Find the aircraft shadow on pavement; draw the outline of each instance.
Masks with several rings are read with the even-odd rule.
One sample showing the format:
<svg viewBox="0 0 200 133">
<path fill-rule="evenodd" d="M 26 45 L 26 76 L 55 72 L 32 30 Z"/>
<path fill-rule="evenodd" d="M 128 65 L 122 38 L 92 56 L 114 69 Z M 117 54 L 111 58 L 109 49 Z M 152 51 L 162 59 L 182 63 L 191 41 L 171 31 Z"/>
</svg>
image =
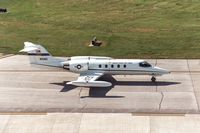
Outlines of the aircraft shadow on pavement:
<svg viewBox="0 0 200 133">
<path fill-rule="evenodd" d="M 154 83 L 150 81 L 116 81 L 112 76 L 106 75 L 102 77 L 98 79 L 98 80 L 110 82 L 112 83 L 112 86 L 108 87 L 90 87 L 89 90 L 89 96 L 83 96 L 79 98 L 83 98 L 91 97 L 97 98 L 122 98 L 125 96 L 106 96 L 107 93 L 113 88 L 117 85 L 120 86 L 166 86 L 180 84 L 182 83 L 178 82 L 172 82 L 162 81 L 158 81 Z M 65 81 L 61 83 L 49 83 L 52 84 L 62 86 L 63 86 L 62 90 L 59 92 L 67 92 L 72 90 L 78 87 L 77 86 L 71 85 L 69 85 L 65 84 L 70 81 Z"/>
<path fill-rule="evenodd" d="M 125 96 L 106 96 L 106 94 L 114 87 L 112 86 L 108 87 L 90 87 L 89 90 L 89 96 L 82 96 L 79 98 L 85 98 L 89 97 L 94 98 L 98 97 L 99 98 L 122 98 Z M 76 88 L 77 88 L 77 86 L 65 84 L 68 82 L 71 82 L 69 81 L 65 81 L 61 83 L 49 83 L 52 84 L 62 86 L 63 86 L 62 90 L 59 92 L 67 92 L 72 90 Z"/>
<path fill-rule="evenodd" d="M 122 86 L 166 86 L 178 84 L 181 84 L 181 82 L 176 82 L 160 81 L 153 82 L 149 81 L 117 81 L 116 79 L 109 75 L 105 75 L 100 78 L 98 79 L 100 80 L 110 82 L 113 84 L 113 88 L 115 85 Z"/>
</svg>

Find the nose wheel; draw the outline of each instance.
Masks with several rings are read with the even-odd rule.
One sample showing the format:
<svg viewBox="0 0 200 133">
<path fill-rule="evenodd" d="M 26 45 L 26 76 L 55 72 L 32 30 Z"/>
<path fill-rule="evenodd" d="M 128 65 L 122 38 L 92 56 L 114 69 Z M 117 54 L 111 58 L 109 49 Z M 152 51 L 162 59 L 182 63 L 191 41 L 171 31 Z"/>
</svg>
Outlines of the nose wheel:
<svg viewBox="0 0 200 133">
<path fill-rule="evenodd" d="M 151 80 L 152 82 L 156 82 L 156 77 L 152 76 Z"/>
</svg>

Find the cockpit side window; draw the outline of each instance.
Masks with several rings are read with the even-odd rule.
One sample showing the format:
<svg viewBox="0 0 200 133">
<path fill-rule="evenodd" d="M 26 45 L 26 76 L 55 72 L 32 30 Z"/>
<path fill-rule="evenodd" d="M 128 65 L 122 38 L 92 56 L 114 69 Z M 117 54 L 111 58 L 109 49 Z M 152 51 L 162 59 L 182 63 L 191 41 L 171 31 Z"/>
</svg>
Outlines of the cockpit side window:
<svg viewBox="0 0 200 133">
<path fill-rule="evenodd" d="M 145 62 L 140 62 L 139 65 L 141 67 L 151 67 L 151 66 L 148 62 L 144 61 Z"/>
</svg>

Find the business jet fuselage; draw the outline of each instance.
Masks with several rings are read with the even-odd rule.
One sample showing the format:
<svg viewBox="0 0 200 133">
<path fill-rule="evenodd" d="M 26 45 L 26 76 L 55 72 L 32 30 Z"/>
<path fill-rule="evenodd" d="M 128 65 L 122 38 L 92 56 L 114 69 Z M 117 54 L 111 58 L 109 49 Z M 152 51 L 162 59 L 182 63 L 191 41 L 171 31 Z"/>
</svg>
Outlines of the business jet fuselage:
<svg viewBox="0 0 200 133">
<path fill-rule="evenodd" d="M 154 66 L 143 60 L 133 59 L 114 59 L 110 57 L 90 56 L 77 56 L 65 59 L 59 59 L 51 56 L 45 48 L 40 45 L 36 45 L 29 42 L 25 42 L 25 46 L 23 50 L 20 51 L 23 52 L 27 52 L 30 57 L 30 62 L 33 64 L 52 66 L 57 67 L 61 67 L 68 71 L 76 73 L 79 73 L 80 75 L 77 80 L 66 83 L 78 86 L 99 87 L 107 87 L 112 85 L 112 83 L 104 81 L 98 81 L 98 77 L 99 78 L 104 75 L 149 75 L 153 77 L 151 79 L 154 83 L 156 80 L 155 76 L 159 76 L 170 73 L 167 70 Z"/>
</svg>

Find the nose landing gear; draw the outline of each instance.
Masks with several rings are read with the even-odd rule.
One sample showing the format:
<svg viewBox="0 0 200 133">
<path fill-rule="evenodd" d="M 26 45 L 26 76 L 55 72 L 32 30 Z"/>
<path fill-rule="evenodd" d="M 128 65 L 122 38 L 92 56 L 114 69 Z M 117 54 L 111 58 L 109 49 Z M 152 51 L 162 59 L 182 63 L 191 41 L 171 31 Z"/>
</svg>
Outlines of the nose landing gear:
<svg viewBox="0 0 200 133">
<path fill-rule="evenodd" d="M 151 80 L 152 82 L 156 82 L 156 77 L 154 76 L 152 76 Z"/>
</svg>

